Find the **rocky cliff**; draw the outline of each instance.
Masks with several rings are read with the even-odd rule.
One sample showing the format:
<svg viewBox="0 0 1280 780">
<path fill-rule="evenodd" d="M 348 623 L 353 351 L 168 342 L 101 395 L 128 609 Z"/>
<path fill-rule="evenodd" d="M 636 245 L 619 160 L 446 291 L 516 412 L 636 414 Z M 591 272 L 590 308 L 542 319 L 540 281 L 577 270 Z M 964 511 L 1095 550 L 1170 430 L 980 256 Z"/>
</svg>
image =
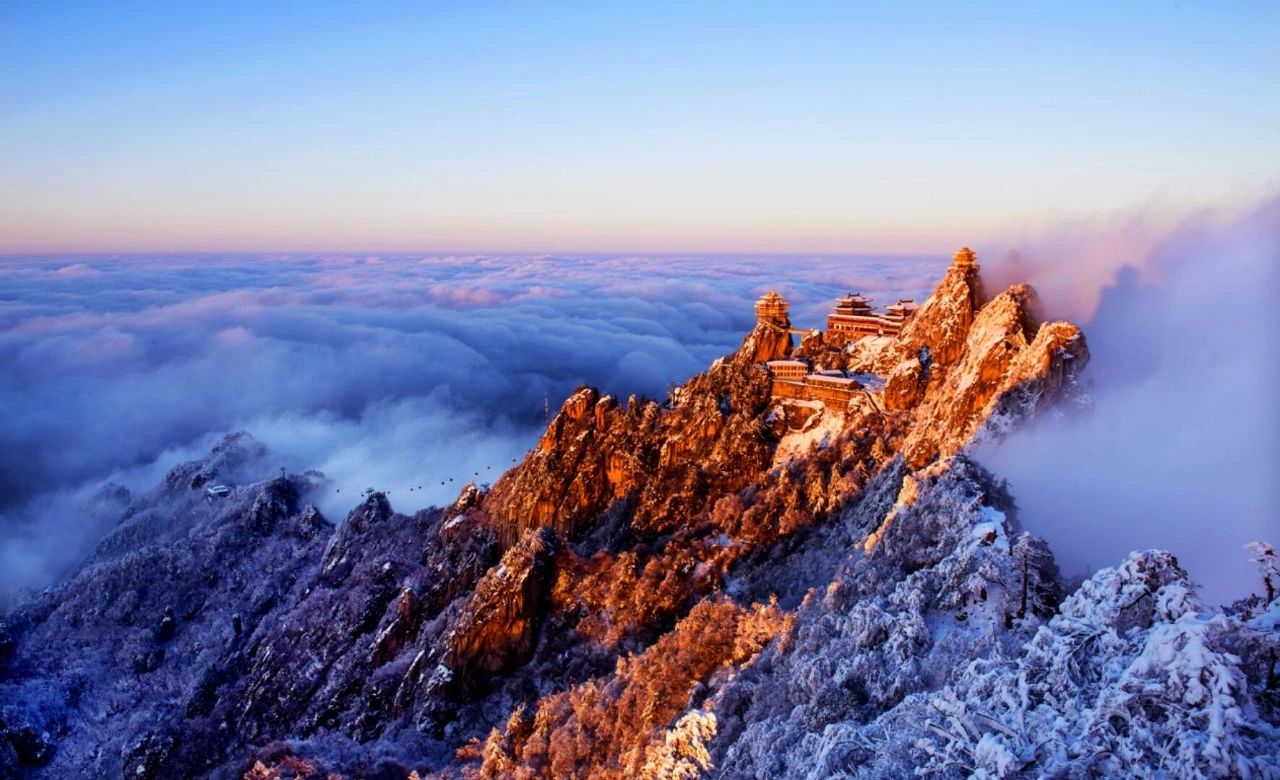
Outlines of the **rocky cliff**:
<svg viewBox="0 0 1280 780">
<path fill-rule="evenodd" d="M 674 389 L 667 400 L 617 399 L 584 386 L 569 397 L 525 459 L 487 490 L 468 485 L 452 506 L 404 517 L 377 493 L 334 524 L 306 502 L 318 474 L 240 482 L 226 499 L 206 498 L 201 486 L 229 471 L 261 469 L 261 449 L 246 436 L 231 437 L 205 459 L 176 467 L 154 492 L 130 498 L 120 524 L 77 573 L 3 618 L 0 642 L 0 777 L 111 776 L 146 777 L 808 777 L 899 776 L 921 767 L 943 775 L 1263 775 L 1279 760 L 1275 668 L 1279 607 L 1274 592 L 1212 615 L 1170 555 L 1145 551 L 1073 589 L 1061 580 L 1047 544 L 1020 529 L 1015 502 L 998 480 L 965 455 L 970 443 L 1087 402 L 1080 376 L 1089 356 L 1084 337 L 1071 323 L 1038 321 L 1033 290 L 1020 285 L 986 298 L 976 272 L 953 267 L 899 336 L 843 346 L 807 337 L 798 349 L 824 364 L 880 376 L 846 413 L 772 399 L 759 354 L 782 355 L 792 344 L 757 328 L 738 350 Z"/>
</svg>

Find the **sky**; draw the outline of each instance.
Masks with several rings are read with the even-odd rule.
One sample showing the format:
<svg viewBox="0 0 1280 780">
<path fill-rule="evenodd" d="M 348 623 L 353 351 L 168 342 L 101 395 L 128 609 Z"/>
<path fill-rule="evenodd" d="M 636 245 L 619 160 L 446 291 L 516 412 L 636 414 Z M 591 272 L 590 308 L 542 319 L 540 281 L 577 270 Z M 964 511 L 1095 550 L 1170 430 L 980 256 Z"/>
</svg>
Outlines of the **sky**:
<svg viewBox="0 0 1280 780">
<path fill-rule="evenodd" d="M 329 3 L 9 2 L 0 5 L 0 253 L 234 251 L 942 253 L 970 240 L 1128 208 L 1166 216 L 1213 205 L 1250 203 L 1275 190 L 1280 153 L 1280 6 L 1273 2 L 1049 3 Z"/>
</svg>

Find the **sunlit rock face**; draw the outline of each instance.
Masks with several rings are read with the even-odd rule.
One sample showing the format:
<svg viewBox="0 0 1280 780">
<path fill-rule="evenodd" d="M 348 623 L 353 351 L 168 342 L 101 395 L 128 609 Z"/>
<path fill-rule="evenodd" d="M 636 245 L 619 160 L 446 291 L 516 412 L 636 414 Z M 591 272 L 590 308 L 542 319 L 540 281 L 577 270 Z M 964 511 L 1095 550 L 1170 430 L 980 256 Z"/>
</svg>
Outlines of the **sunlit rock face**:
<svg viewBox="0 0 1280 780">
<path fill-rule="evenodd" d="M 529 528 L 548 527 L 573 537 L 611 507 L 629 514 L 632 527 L 650 532 L 676 528 L 711 495 L 739 490 L 754 481 L 769 458 L 772 443 L 760 417 L 768 401 L 769 382 L 762 368 L 752 362 L 725 360 L 676 390 L 666 408 L 654 401 L 633 399 L 625 408 L 591 388 L 578 389 L 565 403 L 534 451 L 520 464 L 497 481 L 479 510 L 507 543 Z M 738 356 L 754 349 L 748 338 Z"/>
<path fill-rule="evenodd" d="M 875 367 L 879 372 L 884 373 L 903 360 L 917 356 L 923 348 L 928 348 L 933 364 L 943 371 L 959 360 L 964 350 L 969 330 L 982 300 L 980 279 L 976 273 L 952 265 L 946 272 L 941 282 L 905 325 L 889 349 L 885 350 Z"/>
<path fill-rule="evenodd" d="M 919 468 L 938 456 L 958 453 L 999 409 L 1003 425 L 1013 424 L 1080 392 L 1077 381 L 1089 357 L 1082 331 L 1067 322 L 1039 324 L 1034 316 L 1034 291 L 1026 285 L 1012 286 L 972 313 L 963 300 L 972 292 L 959 285 L 943 285 L 909 324 L 901 339 L 907 346 L 916 346 L 916 364 L 923 355 L 929 366 L 925 388 L 903 451 L 909 463 Z M 911 387 L 912 373 L 923 374 L 909 363 L 895 365 L 891 389 L 904 388 L 894 399 L 906 405 L 917 399 L 905 389 Z M 930 322 L 935 316 L 944 314 L 969 321 L 962 334 L 954 322 Z M 924 340 L 921 331 L 935 334 L 937 342 Z M 949 293 L 958 297 L 947 302 L 940 297 Z M 954 267 L 948 276 L 959 275 Z"/>
<path fill-rule="evenodd" d="M 659 399 L 616 399 L 584 386 L 567 398 L 529 454 L 490 488 L 468 484 L 452 505 L 405 516 L 374 492 L 334 525 L 307 502 L 319 474 L 264 480 L 261 449 L 246 436 L 231 436 L 203 460 L 177 467 L 153 493 L 129 497 L 118 527 L 79 571 L 0 622 L 0 764 L 2 776 L 532 778 L 907 776 L 918 767 L 942 776 L 1259 775 L 1277 763 L 1277 707 L 1270 686 L 1280 603 L 1257 597 L 1216 615 L 1197 600 L 1185 574 L 1167 552 L 1141 552 L 1073 589 L 1060 578 L 1049 546 L 1020 528 L 1014 495 L 964 453 L 976 438 L 998 436 L 1045 412 L 1066 413 L 1086 400 L 1079 376 L 1089 356 L 1082 333 L 1070 323 L 1038 321 L 1033 290 L 1019 284 L 986 299 L 976 265 L 954 266 L 898 335 L 837 344 L 807 335 L 797 354 L 823 366 L 878 374 L 845 410 L 774 396 L 762 361 L 793 354 L 784 303 L 766 296 L 743 346 Z M 207 493 L 214 479 L 233 483 L 226 497 Z"/>
<path fill-rule="evenodd" d="M 919 357 L 911 357 L 894 366 L 887 377 L 884 394 L 884 404 L 887 409 L 894 411 L 907 411 L 917 406 L 923 398 L 928 382 L 929 371 L 926 367 L 927 361 L 922 362 Z"/>
<path fill-rule="evenodd" d="M 788 329 L 790 325 L 789 321 L 784 320 L 779 323 L 759 323 L 747 337 L 742 347 L 736 356 L 742 364 L 756 364 L 785 357 L 789 354 L 792 348 L 792 339 Z"/>
</svg>

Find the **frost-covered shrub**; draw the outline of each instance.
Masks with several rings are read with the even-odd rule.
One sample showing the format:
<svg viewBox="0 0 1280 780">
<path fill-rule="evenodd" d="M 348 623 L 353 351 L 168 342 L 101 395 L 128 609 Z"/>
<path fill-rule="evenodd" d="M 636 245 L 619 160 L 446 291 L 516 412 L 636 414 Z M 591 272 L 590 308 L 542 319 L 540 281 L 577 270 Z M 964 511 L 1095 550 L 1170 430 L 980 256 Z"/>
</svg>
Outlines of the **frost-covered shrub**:
<svg viewBox="0 0 1280 780">
<path fill-rule="evenodd" d="M 667 780 L 694 780 L 713 767 L 707 744 L 716 732 L 716 718 L 713 713 L 700 710 L 691 710 L 679 719 L 676 723 L 664 736 L 662 744 L 650 754 L 641 771 L 641 777 Z"/>
<path fill-rule="evenodd" d="M 884 734 L 867 730 L 890 728 L 875 721 L 919 692 L 938 689 L 970 659 L 1010 651 L 1028 637 L 1056 601 L 1056 570 L 1043 544 L 1025 535 L 1014 535 L 1007 498 L 984 471 L 966 459 L 955 459 L 908 477 L 880 526 L 864 533 L 853 548 L 841 547 L 844 571 L 824 589 L 812 593 L 798 611 L 796 627 L 735 680 L 718 691 L 716 712 L 722 726 L 715 742 L 717 766 L 729 777 L 834 777 L 856 771 L 857 764 L 870 760 L 885 742 Z M 1019 613 L 1025 581 L 1029 608 Z M 844 521 L 860 523 L 855 507 Z"/>
<path fill-rule="evenodd" d="M 1043 542 L 1014 528 L 1004 496 L 978 467 L 960 458 L 908 476 L 879 528 L 872 528 L 829 586 L 813 592 L 797 612 L 795 627 L 713 696 L 720 730 L 712 742 L 713 775 L 728 777 L 844 778 L 923 775 L 950 777 L 1273 777 L 1280 760 L 1280 736 L 1265 709 L 1267 655 L 1276 645 L 1280 606 L 1256 598 L 1240 609 L 1215 615 L 1196 598 L 1185 571 L 1164 551 L 1138 553 L 1085 581 L 1063 602 L 1051 553 Z"/>
<path fill-rule="evenodd" d="M 928 700 L 924 736 L 917 742 L 929 770 L 957 769 L 980 776 L 1003 777 L 1018 772 L 1059 776 L 1204 777 L 1268 776 L 1278 761 L 1277 733 L 1254 713 L 1239 658 L 1227 649 L 1252 629 L 1228 615 L 1208 613 L 1193 594 L 1186 574 L 1168 552 L 1132 553 L 1121 566 L 1097 573 L 1063 604 L 1061 614 L 1040 629 L 1018 658 L 977 659 L 953 684 Z"/>
</svg>

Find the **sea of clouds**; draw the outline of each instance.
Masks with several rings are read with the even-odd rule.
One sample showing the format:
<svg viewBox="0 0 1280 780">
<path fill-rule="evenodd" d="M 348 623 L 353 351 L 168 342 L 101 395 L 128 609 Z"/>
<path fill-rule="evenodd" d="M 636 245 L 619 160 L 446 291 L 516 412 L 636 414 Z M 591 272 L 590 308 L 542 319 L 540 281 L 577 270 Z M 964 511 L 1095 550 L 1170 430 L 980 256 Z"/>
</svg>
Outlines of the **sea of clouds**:
<svg viewBox="0 0 1280 780">
<path fill-rule="evenodd" d="M 819 326 L 833 297 L 854 287 L 887 303 L 900 296 L 922 298 L 941 274 L 946 258 L 495 257 L 343 256 L 200 256 L 0 258 L 0 589 L 43 586 L 81 558 L 112 522 L 110 501 L 98 512 L 90 498 L 106 482 L 147 490 L 175 463 L 204 455 L 226 431 L 245 430 L 271 448 L 274 467 L 322 470 L 331 481 L 319 498 L 322 510 L 334 520 L 346 514 L 366 486 L 389 491 L 398 511 L 451 501 L 466 480 L 491 481 L 535 442 L 552 410 L 581 382 L 624 397 L 632 393 L 656 397 L 735 347 L 752 324 L 754 298 L 774 287 L 793 300 L 796 325 Z"/>
<path fill-rule="evenodd" d="M 791 299 L 796 326 L 820 326 L 835 295 L 860 289 L 881 302 L 926 295 L 945 269 L 947 257 L 539 257 L 309 255 L 285 256 L 0 257 L 0 595 L 48 584 L 85 555 L 115 518 L 91 499 L 105 482 L 148 489 L 176 462 L 201 456 L 228 431 L 246 430 L 269 447 L 276 467 L 322 470 L 330 481 L 318 499 L 328 517 L 343 517 L 366 486 L 386 490 L 400 512 L 451 501 L 466 480 L 490 481 L 534 444 L 551 411 L 580 383 L 620 395 L 657 396 L 735 347 L 753 322 L 752 303 L 766 289 L 776 289 Z M 1085 328 L 1093 357 L 1088 373 L 1096 403 L 1090 414 L 1028 429 L 978 455 L 1009 482 L 1030 530 L 1048 538 L 1069 574 L 1117 562 L 1132 548 L 1165 547 L 1180 555 L 1211 599 L 1233 598 L 1256 585 L 1240 545 L 1258 538 L 1280 543 L 1280 422 L 1276 407 L 1280 199 L 1243 212 L 1195 215 L 1171 225 L 1138 216 L 992 240 L 982 247 L 987 287 L 1028 278 L 1041 293 L 1045 317 L 1073 319 Z"/>
</svg>

